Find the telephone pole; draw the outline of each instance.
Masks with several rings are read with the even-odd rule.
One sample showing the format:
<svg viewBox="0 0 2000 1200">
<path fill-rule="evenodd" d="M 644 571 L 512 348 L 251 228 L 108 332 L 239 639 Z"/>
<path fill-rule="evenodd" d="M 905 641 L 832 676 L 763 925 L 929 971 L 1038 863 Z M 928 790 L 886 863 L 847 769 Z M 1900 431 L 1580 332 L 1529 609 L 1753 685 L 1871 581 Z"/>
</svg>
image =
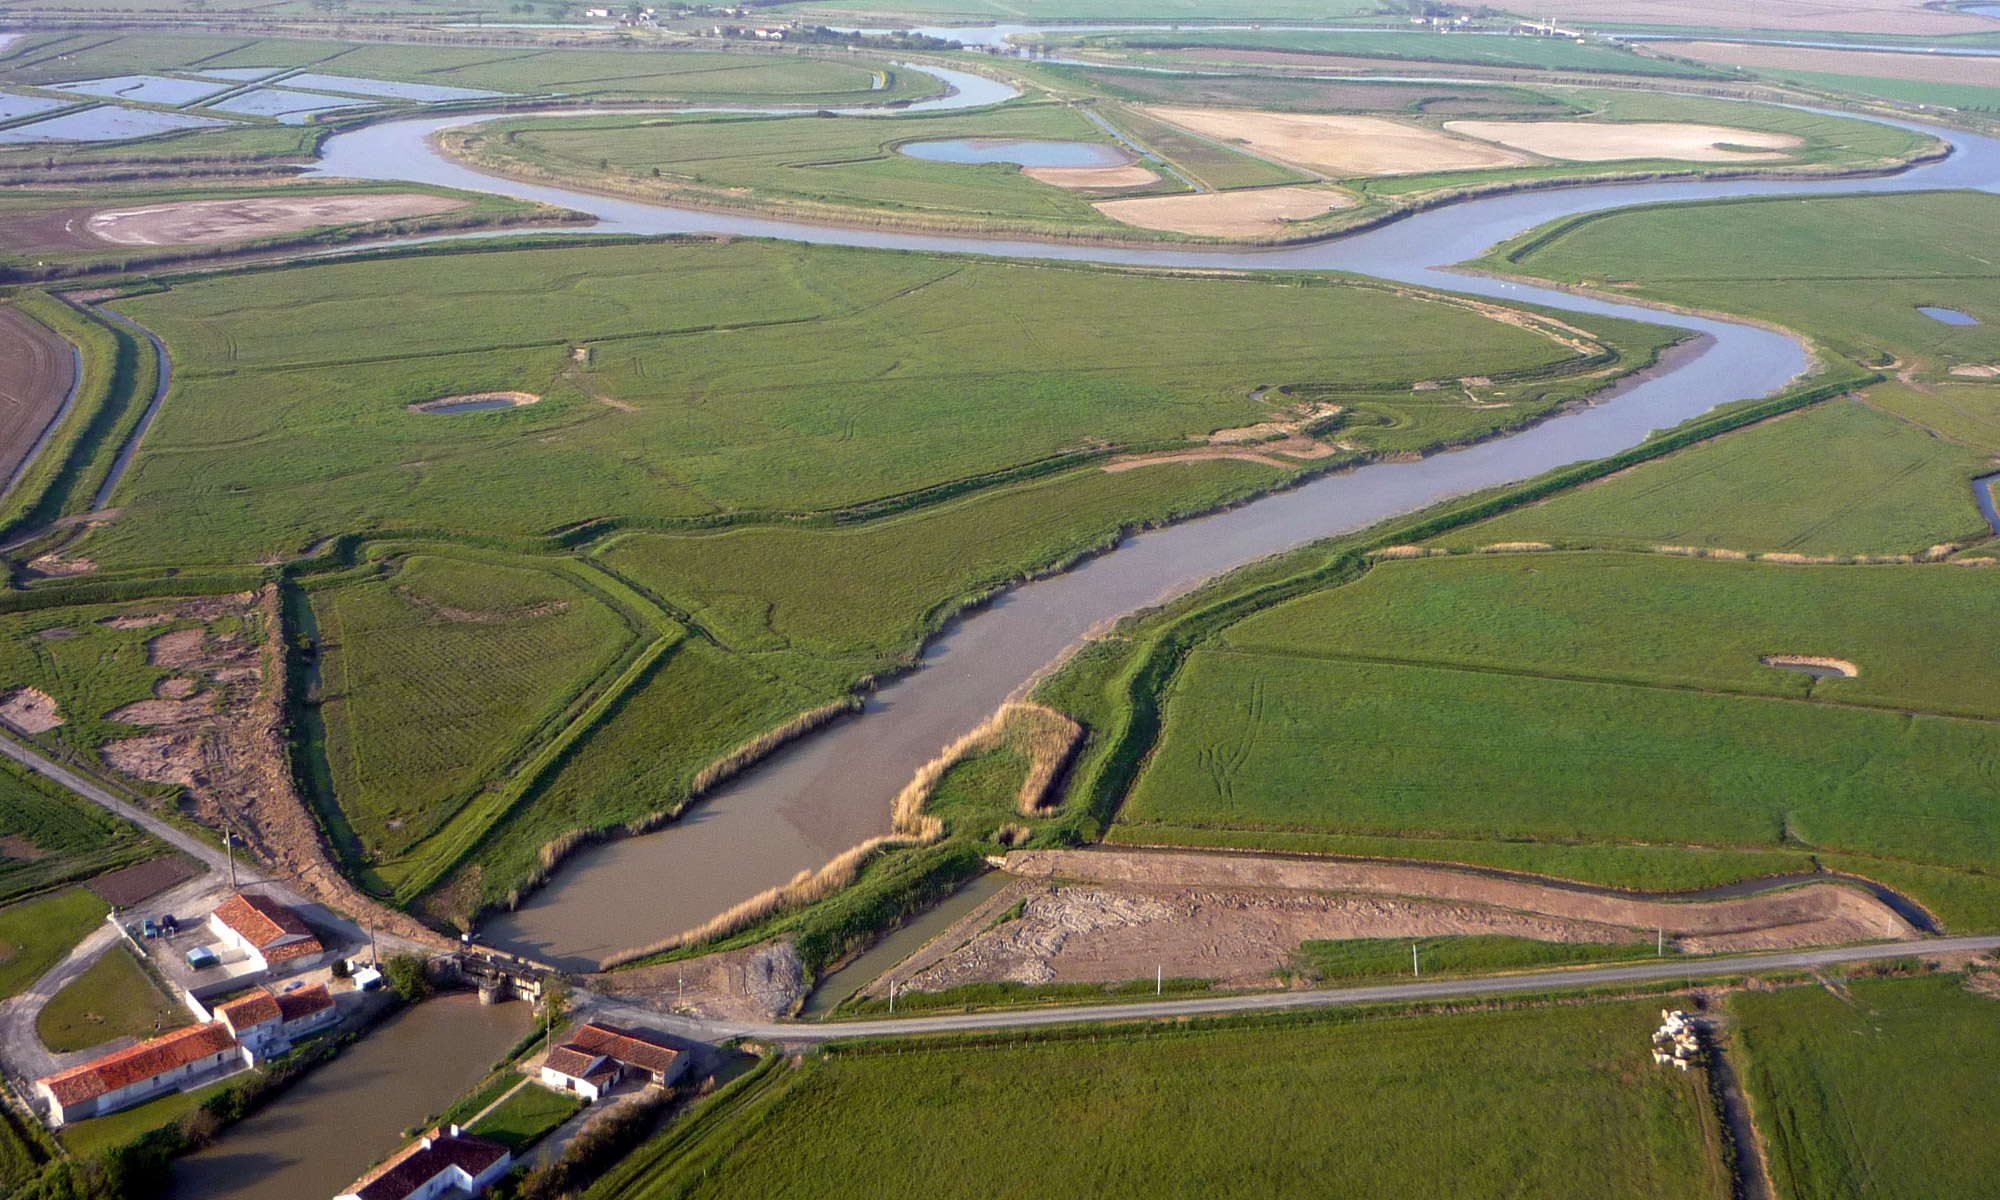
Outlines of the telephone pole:
<svg viewBox="0 0 2000 1200">
<path fill-rule="evenodd" d="M 1418 956 L 1418 944 L 1412 943 L 1412 956 L 1413 976 L 1420 977 L 1420 968 Z"/>
</svg>

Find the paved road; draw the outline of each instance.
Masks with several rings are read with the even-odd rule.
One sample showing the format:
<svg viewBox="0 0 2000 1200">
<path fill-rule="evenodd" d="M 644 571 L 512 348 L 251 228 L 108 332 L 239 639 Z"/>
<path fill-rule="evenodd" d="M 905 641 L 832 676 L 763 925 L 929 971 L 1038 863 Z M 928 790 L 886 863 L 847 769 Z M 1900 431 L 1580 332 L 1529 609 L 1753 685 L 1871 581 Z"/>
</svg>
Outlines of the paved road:
<svg viewBox="0 0 2000 1200">
<path fill-rule="evenodd" d="M 1989 935 L 1748 955 L 1719 960 L 1690 959 L 1572 970 L 1554 970 L 1484 978 L 1460 978 L 1359 987 L 1013 1011 L 822 1023 L 709 1021 L 669 1015 L 612 1000 L 593 1003 L 593 1013 L 701 1042 L 743 1037 L 798 1044 L 854 1037 L 888 1037 L 1131 1020 L 1189 1017 L 1439 999 L 1478 995 L 1517 994 L 1811 968 L 1842 963 L 2000 949 L 2000 936 Z"/>
</svg>

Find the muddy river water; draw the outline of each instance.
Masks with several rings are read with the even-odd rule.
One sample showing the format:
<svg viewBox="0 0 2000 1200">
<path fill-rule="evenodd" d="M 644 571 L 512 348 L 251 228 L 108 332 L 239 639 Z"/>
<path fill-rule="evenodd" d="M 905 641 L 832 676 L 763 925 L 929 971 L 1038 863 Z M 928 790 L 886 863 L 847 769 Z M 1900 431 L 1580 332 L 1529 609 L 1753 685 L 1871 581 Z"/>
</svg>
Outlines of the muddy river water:
<svg viewBox="0 0 2000 1200">
<path fill-rule="evenodd" d="M 1464 492 L 1519 480 L 1567 463 L 1606 456 L 1722 403 L 1762 396 L 1782 387 L 1808 365 L 1803 348 L 1780 333 L 1725 321 L 1672 314 L 1440 269 L 1474 257 L 1500 240 L 1557 217 L 1648 202 L 1769 194 L 1818 194 L 2000 185 L 2000 142 L 1954 131 L 1928 130 L 1954 143 L 1950 157 L 1892 178 L 1833 181 L 1661 182 L 1524 192 L 1459 203 L 1340 240 L 1303 246 L 1240 251 L 1067 245 L 819 227 L 755 217 L 684 210 L 493 177 L 440 157 L 428 141 L 437 131 L 490 118 L 458 115 L 386 122 L 329 139 L 321 169 L 331 175 L 443 185 L 567 206 L 599 217 L 595 232 L 636 234 L 721 233 L 840 245 L 1129 264 L 1264 270 L 1338 270 L 1580 313 L 1655 321 L 1700 334 L 1656 371 L 1596 404 L 1512 436 L 1415 462 L 1380 464 L 1325 478 L 1235 510 L 1138 536 L 1062 575 L 1011 590 L 953 625 L 926 650 L 922 668 L 872 695 L 863 714 L 802 740 L 693 808 L 685 818 L 660 832 L 603 845 L 579 855 L 521 909 L 484 927 L 482 940 L 571 968 L 586 968 L 610 952 L 676 933 L 888 827 L 890 799 L 918 767 L 1094 626 L 1187 589 L 1205 578 L 1286 548 L 1359 528 Z M 908 109 L 970 106 L 1003 98 L 1008 89 L 981 77 L 939 70 L 959 92 Z"/>
</svg>

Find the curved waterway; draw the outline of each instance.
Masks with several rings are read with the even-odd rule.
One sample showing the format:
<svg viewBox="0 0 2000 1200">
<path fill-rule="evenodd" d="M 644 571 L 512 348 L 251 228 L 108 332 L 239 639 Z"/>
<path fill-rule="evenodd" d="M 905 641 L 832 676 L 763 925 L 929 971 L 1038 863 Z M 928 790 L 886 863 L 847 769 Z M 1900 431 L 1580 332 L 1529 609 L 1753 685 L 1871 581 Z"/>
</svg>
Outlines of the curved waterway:
<svg viewBox="0 0 2000 1200">
<path fill-rule="evenodd" d="M 1924 129 L 1954 143 L 1950 157 L 1889 179 L 1816 181 L 1682 181 L 1523 192 L 1456 204 L 1333 242 L 1255 250 L 1091 246 L 845 229 L 680 209 L 491 176 L 445 159 L 428 142 L 438 131 L 494 118 L 459 115 L 386 122 L 328 139 L 320 171 L 353 178 L 432 184 L 550 203 L 596 215 L 595 232 L 626 234 L 719 233 L 845 246 L 1153 266 L 1271 270 L 1336 270 L 1573 312 L 1655 322 L 1699 334 L 1654 371 L 1587 408 L 1514 435 L 1419 461 L 1373 465 L 1319 480 L 1227 512 L 1140 535 L 1064 574 L 1010 590 L 951 626 L 926 649 L 921 668 L 870 696 L 864 713 L 792 745 L 656 833 L 602 845 L 578 855 L 519 911 L 489 923 L 482 940 L 573 969 L 586 969 L 610 952 L 669 936 L 889 828 L 889 800 L 915 770 L 1095 626 L 1188 589 L 1207 578 L 1278 551 L 1354 530 L 1465 492 L 1521 480 L 1562 465 L 1607 456 L 1718 405 L 1775 392 L 1808 366 L 1803 347 L 1778 332 L 1447 271 L 1506 238 L 1558 217 L 1652 202 L 1779 194 L 1826 194 L 2000 186 L 2000 142 L 1956 131 Z M 1004 98 L 1011 89 L 978 76 L 936 69 L 958 91 L 901 111 L 975 106 Z"/>
</svg>

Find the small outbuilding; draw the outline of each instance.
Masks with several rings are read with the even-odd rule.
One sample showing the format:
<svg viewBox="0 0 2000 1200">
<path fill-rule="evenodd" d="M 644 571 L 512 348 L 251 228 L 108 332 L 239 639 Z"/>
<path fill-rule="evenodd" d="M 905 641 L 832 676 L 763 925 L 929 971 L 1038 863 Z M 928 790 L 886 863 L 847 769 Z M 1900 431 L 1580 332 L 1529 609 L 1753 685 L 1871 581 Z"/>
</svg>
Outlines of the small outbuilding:
<svg viewBox="0 0 2000 1200">
<path fill-rule="evenodd" d="M 335 1200 L 432 1200 L 437 1197 L 477 1196 L 506 1173 L 512 1163 L 511 1152 L 497 1143 L 464 1132 L 453 1124 L 446 1130 L 434 1129 L 344 1190 Z"/>
<path fill-rule="evenodd" d="M 550 1051 L 540 1072 L 543 1082 L 556 1089 L 569 1091 L 588 1100 L 596 1100 L 626 1077 L 638 1077 L 648 1084 L 664 1087 L 671 1083 L 687 1065 L 686 1054 L 643 1032 L 594 1023 L 585 1023 L 573 1029 L 563 1043 Z"/>
</svg>

